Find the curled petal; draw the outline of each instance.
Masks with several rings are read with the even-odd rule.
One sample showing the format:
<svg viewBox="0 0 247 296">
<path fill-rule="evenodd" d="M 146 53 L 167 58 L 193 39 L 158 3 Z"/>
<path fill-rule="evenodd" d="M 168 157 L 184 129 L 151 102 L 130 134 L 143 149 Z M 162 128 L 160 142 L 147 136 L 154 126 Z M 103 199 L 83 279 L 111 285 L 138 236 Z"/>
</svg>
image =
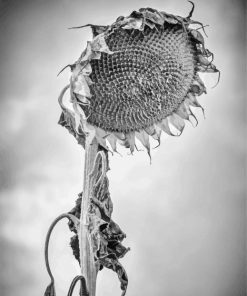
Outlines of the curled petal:
<svg viewBox="0 0 247 296">
<path fill-rule="evenodd" d="M 101 52 L 100 51 L 96 51 L 92 49 L 92 42 L 88 41 L 87 43 L 87 47 L 86 48 L 81 55 L 78 61 L 78 62 L 83 63 L 81 62 L 89 61 L 95 59 L 100 59 L 101 55 Z"/>
<path fill-rule="evenodd" d="M 95 131 L 95 135 L 97 140 L 99 144 L 107 150 L 108 150 L 106 143 L 107 131 L 106 133 L 103 129 L 99 128 L 96 128 Z"/>
<path fill-rule="evenodd" d="M 210 65 L 206 67 L 206 71 L 205 72 L 211 73 L 215 73 L 219 72 L 219 71 L 214 64 L 210 63 Z"/>
<path fill-rule="evenodd" d="M 79 110 L 80 110 L 82 109 L 78 107 L 80 106 L 76 103 L 73 103 L 74 112 L 73 117 L 74 115 L 75 127 L 76 132 L 80 133 L 79 132 L 79 128 L 81 127 L 83 119 L 82 121 L 82 117 Z M 85 122 L 85 119 L 84 120 Z"/>
<path fill-rule="evenodd" d="M 142 19 L 128 18 L 128 23 L 122 28 L 125 29 L 136 29 L 140 30 L 141 29 L 143 24 L 143 20 Z"/>
<path fill-rule="evenodd" d="M 64 104 L 63 101 L 63 99 L 64 95 L 69 88 L 70 86 L 70 84 L 69 84 L 65 86 L 62 90 L 58 98 L 59 105 L 61 106 L 62 110 L 67 110 L 67 109 Z"/>
<path fill-rule="evenodd" d="M 127 138 L 126 137 L 124 133 L 117 132 L 112 133 L 117 137 L 118 140 L 119 138 L 121 144 L 121 141 L 123 141 Z"/>
<path fill-rule="evenodd" d="M 198 125 L 198 121 L 196 116 L 195 115 L 191 110 L 190 108 L 190 115 L 194 118 L 195 122 L 195 126 L 194 124 L 190 119 L 190 121 L 193 127 L 197 126 Z"/>
<path fill-rule="evenodd" d="M 81 62 L 85 61 L 90 60 L 92 55 L 92 51 L 91 42 L 89 41 L 87 41 L 87 46 L 86 48 L 81 55 L 80 59 L 78 60 Z"/>
<path fill-rule="evenodd" d="M 220 80 L 220 76 L 221 72 L 218 70 L 217 69 L 218 74 L 218 78 L 216 84 L 211 88 L 215 88 L 218 84 Z"/>
<path fill-rule="evenodd" d="M 106 138 L 109 143 L 111 147 L 114 152 L 117 152 L 116 144 L 117 142 L 117 138 L 112 134 L 111 134 L 106 137 L 108 138 Z"/>
<path fill-rule="evenodd" d="M 155 135 L 152 136 L 153 138 L 159 142 L 160 142 L 160 139 L 162 131 L 160 127 L 158 125 L 154 125 L 155 131 Z"/>
<path fill-rule="evenodd" d="M 195 80 L 195 82 L 194 80 L 191 86 L 191 91 L 199 96 L 204 93 L 206 93 L 206 89 L 204 85 L 203 83 L 203 85 L 199 83 L 199 82 Z"/>
<path fill-rule="evenodd" d="M 204 25 L 200 22 L 192 20 L 190 20 L 190 24 L 193 24 L 200 25 L 200 29 L 202 29 L 206 37 L 208 37 L 205 30 L 206 25 Z M 198 30 L 197 28 L 196 30 Z"/>
<path fill-rule="evenodd" d="M 197 59 L 198 57 L 198 62 L 203 65 L 206 66 L 210 65 L 211 62 L 205 57 L 202 55 L 198 55 Z"/>
<path fill-rule="evenodd" d="M 145 20 L 145 25 L 146 25 L 152 29 L 155 27 L 155 24 L 152 22 L 148 20 Z"/>
<path fill-rule="evenodd" d="M 76 99 L 77 97 L 78 101 L 82 103 L 82 105 L 89 105 L 90 102 L 87 98 L 87 97 L 77 94 L 76 95 Z"/>
<path fill-rule="evenodd" d="M 87 82 L 84 76 L 84 75 L 80 74 L 82 75 L 78 75 L 76 80 L 74 82 L 72 86 L 74 94 L 75 93 L 81 95 L 81 96 L 90 98 L 91 96 L 90 90 Z"/>
<path fill-rule="evenodd" d="M 82 74 L 86 76 L 89 76 L 91 74 L 92 70 L 91 64 L 88 62 L 87 62 L 83 64 L 80 71 L 80 74 Z M 92 84 L 92 80 L 90 78 L 86 77 L 85 78 L 88 83 L 89 78 L 91 82 Z"/>
<path fill-rule="evenodd" d="M 148 135 L 152 136 L 155 135 L 156 131 L 155 133 L 155 128 L 153 124 L 152 126 L 150 126 L 146 128 L 145 127 L 145 131 Z"/>
<path fill-rule="evenodd" d="M 134 152 L 135 144 L 135 132 L 131 132 L 127 134 L 126 135 L 126 142 L 125 146 L 129 147 L 132 154 Z"/>
<path fill-rule="evenodd" d="M 204 38 L 200 32 L 196 30 L 192 29 L 191 28 L 190 33 L 192 36 L 196 41 L 204 46 Z"/>
<path fill-rule="evenodd" d="M 108 135 L 108 133 L 104 130 L 100 128 L 96 127 L 98 128 L 95 128 L 96 132 L 96 136 L 103 138 L 106 138 Z"/>
<path fill-rule="evenodd" d="M 152 126 L 151 126 L 147 128 L 145 128 L 145 130 L 152 138 L 156 140 L 160 143 L 161 129 L 159 126 L 155 125 L 154 125 Z"/>
<path fill-rule="evenodd" d="M 97 35 L 91 43 L 92 47 L 92 49 L 93 51 L 104 52 L 109 54 L 113 54 L 113 52 L 111 51 L 106 43 L 105 39 L 103 34 L 98 34 L 100 35 Z"/>
<path fill-rule="evenodd" d="M 196 80 L 202 87 L 205 91 L 204 91 L 206 94 L 206 88 L 204 83 L 201 78 L 200 78 L 198 74 L 197 74 L 195 78 L 195 82 Z"/>
<path fill-rule="evenodd" d="M 138 132 L 135 132 L 135 134 L 137 138 L 147 150 L 149 155 L 150 155 L 150 148 L 149 135 L 143 130 L 142 130 Z"/>
<path fill-rule="evenodd" d="M 106 31 L 108 27 L 108 26 L 92 25 L 91 26 L 93 34 L 94 37 Z"/>
<path fill-rule="evenodd" d="M 195 95 L 194 95 L 190 93 L 189 93 L 186 100 L 185 101 L 185 105 L 186 103 L 188 107 L 191 106 L 195 107 L 199 107 L 202 111 L 205 118 L 204 109 L 197 100 Z M 191 113 L 192 113 L 190 109 L 188 110 L 190 110 L 190 115 L 192 115 Z"/>
<path fill-rule="evenodd" d="M 148 19 L 149 20 L 155 24 L 163 25 L 164 23 L 164 19 L 161 14 L 157 11 L 153 11 L 153 12 L 146 10 L 144 14 L 144 18 Z"/>
<path fill-rule="evenodd" d="M 168 119 L 166 118 L 165 117 L 162 121 L 157 123 L 157 124 L 163 131 L 169 135 L 174 136 L 176 135 L 172 133 L 169 126 Z"/>
<path fill-rule="evenodd" d="M 196 66 L 196 68 L 198 72 L 211 73 L 215 73 L 219 72 L 219 71 L 214 64 L 210 63 L 208 66 L 200 65 L 200 64 Z"/>
<path fill-rule="evenodd" d="M 169 118 L 170 123 L 180 132 L 180 136 L 181 135 L 185 126 L 185 122 L 184 121 L 181 117 L 174 113 L 175 114 L 170 115 Z"/>
<path fill-rule="evenodd" d="M 190 120 L 189 119 L 190 112 L 189 114 L 188 109 L 186 106 L 184 102 L 183 102 L 176 111 L 175 111 L 177 115 L 178 115 L 182 118 L 186 120 Z"/>
<path fill-rule="evenodd" d="M 155 125 L 155 131 L 156 131 L 155 135 L 151 136 L 157 141 L 158 141 L 158 145 L 154 147 L 154 149 L 160 146 L 161 142 L 161 135 L 162 131 L 160 127 L 157 125 Z"/>
<path fill-rule="evenodd" d="M 161 12 L 164 18 L 164 21 L 170 24 L 177 24 L 180 22 L 172 15 L 170 15 L 164 12 Z"/>
</svg>

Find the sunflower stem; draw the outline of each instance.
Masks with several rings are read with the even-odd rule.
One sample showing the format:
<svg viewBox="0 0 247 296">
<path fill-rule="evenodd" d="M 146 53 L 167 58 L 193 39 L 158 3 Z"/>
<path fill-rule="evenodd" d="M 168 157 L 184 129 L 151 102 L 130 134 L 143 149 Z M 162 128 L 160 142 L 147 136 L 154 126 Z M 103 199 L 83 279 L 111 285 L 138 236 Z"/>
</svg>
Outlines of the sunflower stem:
<svg viewBox="0 0 247 296">
<path fill-rule="evenodd" d="M 83 194 L 81 208 L 80 224 L 79 235 L 80 257 L 81 267 L 81 272 L 84 277 L 86 281 L 87 288 L 90 296 L 95 296 L 96 288 L 97 269 L 95 263 L 92 245 L 92 239 L 90 234 L 89 225 L 89 210 L 90 202 L 93 186 L 94 186 L 93 181 L 94 179 L 91 173 L 93 171 L 94 163 L 98 150 L 98 144 L 96 138 L 91 138 L 90 136 L 86 136 L 85 153 L 84 175 Z"/>
</svg>

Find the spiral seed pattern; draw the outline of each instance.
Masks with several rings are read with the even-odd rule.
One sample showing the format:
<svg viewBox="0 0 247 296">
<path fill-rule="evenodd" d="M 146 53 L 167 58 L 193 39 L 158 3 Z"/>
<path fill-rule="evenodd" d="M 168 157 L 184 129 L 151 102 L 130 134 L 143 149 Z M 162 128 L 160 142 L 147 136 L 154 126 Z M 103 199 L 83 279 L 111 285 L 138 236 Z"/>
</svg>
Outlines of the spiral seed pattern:
<svg viewBox="0 0 247 296">
<path fill-rule="evenodd" d="M 102 53 L 100 59 L 91 61 L 92 70 L 91 78 L 94 83 L 90 86 L 92 95 L 89 107 L 84 107 L 88 118 L 88 122 L 93 125 L 102 128 L 107 131 L 116 132 L 125 132 L 136 131 L 147 128 L 156 122 L 168 116 L 177 109 L 186 96 L 189 90 L 195 75 L 195 69 L 196 59 L 194 46 L 188 34 L 181 25 L 176 25 L 166 24 L 162 26 L 157 25 L 152 29 L 146 26 L 144 31 L 134 29 L 128 30 L 120 28 L 114 29 L 106 34 L 105 39 L 110 50 L 114 52 L 113 54 Z"/>
</svg>

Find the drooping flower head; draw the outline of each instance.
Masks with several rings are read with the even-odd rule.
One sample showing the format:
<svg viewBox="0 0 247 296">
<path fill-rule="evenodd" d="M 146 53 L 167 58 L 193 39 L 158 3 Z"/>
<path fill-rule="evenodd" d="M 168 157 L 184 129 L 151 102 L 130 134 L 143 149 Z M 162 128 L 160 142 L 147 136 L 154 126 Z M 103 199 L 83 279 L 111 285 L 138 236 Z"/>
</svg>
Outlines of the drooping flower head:
<svg viewBox="0 0 247 296">
<path fill-rule="evenodd" d="M 140 141 L 150 154 L 150 136 L 159 142 L 162 130 L 170 135 L 180 135 L 185 127 L 185 120 L 197 120 L 190 107 L 198 107 L 203 110 L 196 98 L 206 92 L 206 87 L 199 76 L 199 72 L 220 73 L 213 63 L 213 55 L 205 46 L 204 39 L 200 31 L 204 31 L 204 26 L 200 23 L 191 19 L 194 8 L 194 4 L 190 1 L 193 6 L 187 18 L 170 14 L 150 8 L 143 8 L 133 12 L 127 17 L 119 17 L 112 25 L 100 26 L 89 24 L 81 27 L 91 26 L 93 34 L 93 40 L 87 42 L 86 48 L 76 62 L 70 66 L 71 70 L 70 82 L 62 91 L 59 97 L 59 101 L 62 111 L 59 123 L 67 128 L 86 149 L 84 179 L 84 193 L 80 197 L 80 202 L 65 216 L 70 218 L 70 228 L 76 234 L 72 237 L 71 244 L 74 255 L 81 265 L 83 276 L 76 277 L 70 288 L 71 295 L 76 281 L 84 279 L 85 295 L 87 291 L 86 283 L 90 294 L 95 295 L 94 275 L 104 267 L 114 270 L 118 275 L 121 284 L 122 296 L 126 293 L 128 278 L 123 266 L 117 261 L 129 250 L 120 243 L 125 235 L 111 217 L 112 211 L 112 204 L 108 188 L 108 180 L 106 175 L 108 168 L 108 155 L 107 150 L 117 151 L 117 142 L 130 149 L 131 153 L 136 149 L 136 141 Z M 55 294 L 54 285 L 54 279 L 48 266 L 51 282 L 46 291 L 46 296 Z M 70 89 L 69 102 L 63 94 Z M 79 228 L 86 220 L 86 227 Z"/>
<path fill-rule="evenodd" d="M 200 32 L 205 27 L 200 23 L 191 19 L 194 8 L 194 4 L 190 1 L 193 6 L 187 18 L 170 14 L 150 8 L 142 8 L 138 11 L 134 11 L 127 17 L 119 17 L 112 25 L 106 26 L 86 25 L 92 28 L 93 40 L 87 42 L 87 46 L 79 58 L 74 64 L 70 65 L 72 73 L 70 83 L 62 92 L 59 100 L 63 111 L 59 123 L 67 127 L 83 145 L 87 131 L 93 132 L 100 145 L 106 148 L 111 147 L 112 151 L 116 151 L 118 142 L 127 147 L 132 153 L 136 147 L 135 143 L 137 138 L 150 153 L 149 135 L 159 142 L 162 130 L 170 135 L 174 135 L 174 126 L 180 135 L 185 127 L 185 120 L 196 119 L 190 107 L 199 107 L 203 110 L 196 97 L 206 92 L 206 87 L 199 76 L 199 72 L 220 73 L 212 62 L 213 54 L 205 47 L 204 38 Z M 63 103 L 63 95 L 68 87 L 70 90 L 70 105 Z"/>
</svg>

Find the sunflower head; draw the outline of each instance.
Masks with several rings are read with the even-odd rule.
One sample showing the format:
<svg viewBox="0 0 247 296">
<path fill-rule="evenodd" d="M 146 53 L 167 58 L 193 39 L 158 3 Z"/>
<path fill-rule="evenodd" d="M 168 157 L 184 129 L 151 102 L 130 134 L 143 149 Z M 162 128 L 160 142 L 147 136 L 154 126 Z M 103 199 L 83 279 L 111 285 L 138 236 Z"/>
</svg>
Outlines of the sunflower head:
<svg viewBox="0 0 247 296">
<path fill-rule="evenodd" d="M 200 32 L 205 27 L 199 22 L 191 19 L 194 8 L 192 1 L 193 8 L 187 17 L 183 17 L 170 14 L 150 8 L 142 8 L 126 17 L 120 17 L 110 26 L 98 26 L 90 24 L 81 27 L 91 26 L 93 34 L 93 40 L 87 42 L 87 46 L 77 61 L 70 66 L 72 71 L 70 83 L 61 93 L 59 101 L 63 111 L 59 123 L 68 128 L 74 135 L 80 143 L 84 144 L 85 134 L 92 133 L 97 139 L 100 145 L 106 148 L 111 147 L 114 152 L 117 148 L 117 141 L 134 152 L 136 138 L 140 141 L 150 153 L 149 135 L 159 142 L 162 130 L 170 135 L 181 135 L 185 125 L 185 120 L 196 119 L 190 107 L 198 107 L 203 110 L 196 97 L 206 92 L 206 88 L 199 76 L 199 72 L 215 73 L 219 71 L 212 62 L 213 54 L 206 48 L 203 36 Z M 70 88 L 70 103 L 65 106 L 63 95 L 68 88 Z M 179 132 L 174 134 L 174 128 Z"/>
</svg>

